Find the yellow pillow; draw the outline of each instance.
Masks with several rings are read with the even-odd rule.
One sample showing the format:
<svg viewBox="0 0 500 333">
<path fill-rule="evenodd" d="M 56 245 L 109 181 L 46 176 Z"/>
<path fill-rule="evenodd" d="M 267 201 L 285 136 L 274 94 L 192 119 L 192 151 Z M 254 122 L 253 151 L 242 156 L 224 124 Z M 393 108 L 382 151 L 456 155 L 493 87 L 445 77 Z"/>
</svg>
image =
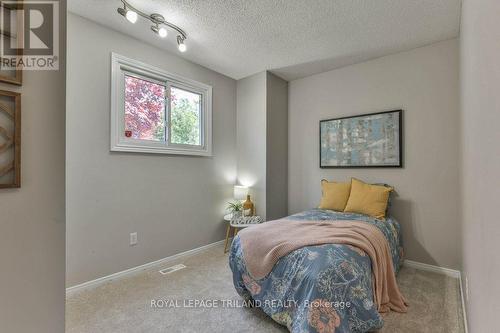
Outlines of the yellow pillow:
<svg viewBox="0 0 500 333">
<path fill-rule="evenodd" d="M 322 190 L 322 196 L 319 207 L 321 209 L 328 209 L 338 211 L 343 211 L 345 207 L 348 200 L 351 188 L 351 183 L 345 183 L 329 182 L 326 180 L 321 180 Z"/>
<path fill-rule="evenodd" d="M 385 219 L 385 214 L 387 207 L 389 196 L 393 188 L 384 186 L 367 184 L 357 179 L 353 178 L 351 180 L 351 189 L 348 201 L 344 211 L 347 212 L 359 213 L 367 215 L 380 219 Z"/>
</svg>

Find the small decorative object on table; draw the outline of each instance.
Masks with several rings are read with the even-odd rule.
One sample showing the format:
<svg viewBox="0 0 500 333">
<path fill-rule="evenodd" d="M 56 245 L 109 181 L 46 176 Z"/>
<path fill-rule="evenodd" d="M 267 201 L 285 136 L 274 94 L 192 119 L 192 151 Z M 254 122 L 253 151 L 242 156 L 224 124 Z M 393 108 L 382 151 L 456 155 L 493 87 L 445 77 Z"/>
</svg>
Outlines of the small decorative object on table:
<svg viewBox="0 0 500 333">
<path fill-rule="evenodd" d="M 243 204 L 243 215 L 246 216 L 251 216 L 255 215 L 255 208 L 253 203 L 250 198 L 250 195 L 247 195 L 246 201 Z"/>
<path fill-rule="evenodd" d="M 241 201 L 240 200 L 236 200 L 232 202 L 228 202 L 227 211 L 229 211 L 232 218 L 233 217 L 237 217 L 242 216 L 243 205 Z"/>
<path fill-rule="evenodd" d="M 226 215 L 224 218 L 227 222 L 229 218 L 229 223 L 227 227 L 225 244 L 224 253 L 226 253 L 229 240 L 229 237 L 232 229 L 233 232 L 233 239 L 237 234 L 239 229 L 245 228 L 253 225 L 262 223 L 263 219 L 259 216 L 240 216 L 238 217 Z"/>
</svg>

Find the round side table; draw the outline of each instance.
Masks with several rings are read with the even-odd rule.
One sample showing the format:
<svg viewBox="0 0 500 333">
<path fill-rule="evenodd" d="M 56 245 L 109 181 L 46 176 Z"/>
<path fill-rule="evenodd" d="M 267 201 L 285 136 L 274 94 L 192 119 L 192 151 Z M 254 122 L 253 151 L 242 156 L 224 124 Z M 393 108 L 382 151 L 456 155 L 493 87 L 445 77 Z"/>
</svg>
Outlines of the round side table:
<svg viewBox="0 0 500 333">
<path fill-rule="evenodd" d="M 237 234 L 239 230 L 253 225 L 252 223 L 244 224 L 239 223 L 239 224 L 231 222 L 232 216 L 232 214 L 228 214 L 224 216 L 224 220 L 228 222 L 228 226 L 227 226 L 225 243 L 224 252 L 225 254 L 227 251 L 227 247 L 229 242 L 229 238 L 232 231 L 232 236 L 233 240 L 234 238 Z"/>
</svg>

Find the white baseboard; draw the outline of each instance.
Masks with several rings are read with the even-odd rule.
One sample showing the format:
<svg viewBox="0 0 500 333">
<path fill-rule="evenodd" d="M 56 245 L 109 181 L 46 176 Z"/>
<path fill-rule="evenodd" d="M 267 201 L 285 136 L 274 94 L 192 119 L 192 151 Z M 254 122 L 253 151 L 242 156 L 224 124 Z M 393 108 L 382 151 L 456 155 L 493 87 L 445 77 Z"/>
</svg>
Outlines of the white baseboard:
<svg viewBox="0 0 500 333">
<path fill-rule="evenodd" d="M 108 282 L 137 274 L 154 267 L 166 264 L 178 259 L 189 257 L 201 252 L 220 245 L 224 244 L 225 240 L 221 240 L 210 244 L 180 253 L 161 259 L 138 266 L 103 277 L 70 287 L 66 288 L 66 295 L 69 296 L 83 290 L 91 289 Z"/>
<path fill-rule="evenodd" d="M 462 282 L 461 273 L 460 271 L 448 268 L 441 267 L 433 265 L 427 264 L 409 260 L 404 260 L 403 265 L 409 267 L 416 269 L 433 272 L 436 273 L 441 274 L 455 278 L 459 279 L 460 292 L 463 314 L 465 333 L 468 333 L 467 317 L 464 299 L 464 290 Z"/>
<path fill-rule="evenodd" d="M 409 260 L 404 260 L 404 261 L 403 265 L 409 267 L 421 270 L 442 274 L 455 278 L 459 279 L 460 277 L 460 271 L 448 268 L 427 264 Z"/>
<path fill-rule="evenodd" d="M 468 333 L 468 326 L 466 309 L 465 305 L 464 294 L 464 290 L 462 282 L 461 274 L 460 273 L 459 280 L 460 286 L 460 290 L 462 306 L 463 313 L 464 325 L 465 333 Z"/>
</svg>

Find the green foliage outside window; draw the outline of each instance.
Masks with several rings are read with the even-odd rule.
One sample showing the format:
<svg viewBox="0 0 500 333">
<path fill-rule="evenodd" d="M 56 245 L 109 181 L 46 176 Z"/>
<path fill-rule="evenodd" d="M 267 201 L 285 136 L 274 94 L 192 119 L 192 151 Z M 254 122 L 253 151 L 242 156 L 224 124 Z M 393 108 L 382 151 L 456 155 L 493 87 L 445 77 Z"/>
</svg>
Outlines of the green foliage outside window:
<svg viewBox="0 0 500 333">
<path fill-rule="evenodd" d="M 199 100 L 191 101 L 185 98 L 182 98 L 172 103 L 171 118 L 171 143 L 194 145 L 200 145 L 199 120 Z"/>
</svg>

